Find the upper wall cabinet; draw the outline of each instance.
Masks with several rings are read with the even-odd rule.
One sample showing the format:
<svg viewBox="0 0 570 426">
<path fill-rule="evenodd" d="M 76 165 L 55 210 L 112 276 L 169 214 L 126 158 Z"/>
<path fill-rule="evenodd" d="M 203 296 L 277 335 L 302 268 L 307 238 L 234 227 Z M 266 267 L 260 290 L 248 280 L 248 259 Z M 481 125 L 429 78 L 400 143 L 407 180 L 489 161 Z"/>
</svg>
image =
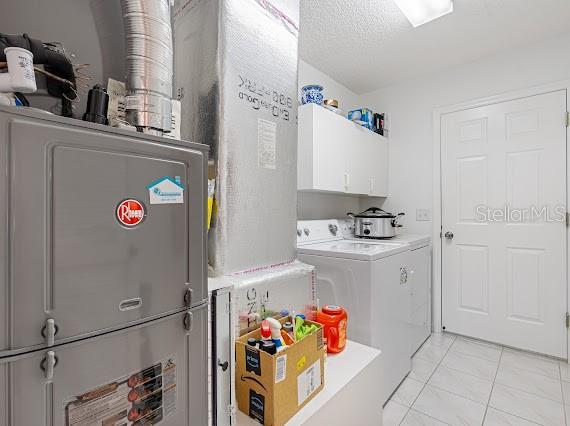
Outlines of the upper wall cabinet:
<svg viewBox="0 0 570 426">
<path fill-rule="evenodd" d="M 308 104 L 299 107 L 298 174 L 298 189 L 306 191 L 319 191 L 384 197 L 388 196 L 388 143 L 387 139 L 320 106 L 313 104 Z"/>
</svg>

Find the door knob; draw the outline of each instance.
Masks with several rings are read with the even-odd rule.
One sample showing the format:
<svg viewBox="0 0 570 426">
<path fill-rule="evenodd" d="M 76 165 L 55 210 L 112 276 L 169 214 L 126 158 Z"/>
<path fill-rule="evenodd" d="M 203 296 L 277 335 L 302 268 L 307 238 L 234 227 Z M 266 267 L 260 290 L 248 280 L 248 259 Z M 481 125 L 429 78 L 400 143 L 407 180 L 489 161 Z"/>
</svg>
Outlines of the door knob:
<svg viewBox="0 0 570 426">
<path fill-rule="evenodd" d="M 454 238 L 454 236 L 453 232 L 447 231 L 444 235 L 446 239 L 450 240 Z"/>
</svg>

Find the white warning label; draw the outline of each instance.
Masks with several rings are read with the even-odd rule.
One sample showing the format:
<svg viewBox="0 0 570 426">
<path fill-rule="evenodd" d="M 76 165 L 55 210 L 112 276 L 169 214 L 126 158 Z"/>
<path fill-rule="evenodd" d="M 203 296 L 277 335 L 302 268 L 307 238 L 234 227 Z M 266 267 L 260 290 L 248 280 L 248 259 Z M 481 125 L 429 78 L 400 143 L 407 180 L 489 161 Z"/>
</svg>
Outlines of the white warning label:
<svg viewBox="0 0 570 426">
<path fill-rule="evenodd" d="M 276 150 L 277 128 L 277 123 L 262 119 L 258 119 L 258 163 L 259 167 L 270 169 L 276 169 Z"/>
<path fill-rule="evenodd" d="M 143 370 L 133 372 L 116 380 L 65 401 L 65 410 L 66 426 L 130 426 L 157 425 L 176 410 L 176 363 L 174 357 L 171 357 Z"/>
<path fill-rule="evenodd" d="M 286 354 L 277 358 L 276 363 L 275 383 L 278 383 L 286 379 L 286 375 L 287 360 L 287 356 Z"/>
<path fill-rule="evenodd" d="M 298 385 L 298 405 L 300 405 L 310 396 L 321 386 L 321 370 L 320 359 L 319 359 L 305 371 L 298 375 L 297 379 Z"/>
</svg>

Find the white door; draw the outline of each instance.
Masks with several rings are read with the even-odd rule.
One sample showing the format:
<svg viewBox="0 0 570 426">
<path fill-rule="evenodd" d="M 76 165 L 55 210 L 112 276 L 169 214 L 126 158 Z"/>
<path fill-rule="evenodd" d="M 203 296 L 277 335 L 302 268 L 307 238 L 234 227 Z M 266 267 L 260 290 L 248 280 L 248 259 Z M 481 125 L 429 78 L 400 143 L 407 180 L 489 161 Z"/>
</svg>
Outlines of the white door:
<svg viewBox="0 0 570 426">
<path fill-rule="evenodd" d="M 441 117 L 442 193 L 442 221 L 444 237 L 442 241 L 442 313 L 443 325 L 447 331 L 563 358 L 567 356 L 565 317 L 567 309 L 566 258 L 566 127 L 565 123 L 566 90 L 446 114 Z"/>
</svg>

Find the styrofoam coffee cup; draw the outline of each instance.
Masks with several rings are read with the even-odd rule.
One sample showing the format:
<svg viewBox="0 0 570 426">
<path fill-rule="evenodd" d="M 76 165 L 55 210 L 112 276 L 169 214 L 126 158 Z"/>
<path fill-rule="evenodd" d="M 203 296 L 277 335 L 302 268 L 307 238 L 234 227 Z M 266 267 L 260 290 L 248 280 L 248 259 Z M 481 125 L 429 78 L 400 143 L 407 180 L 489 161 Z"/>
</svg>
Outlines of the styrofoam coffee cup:
<svg viewBox="0 0 570 426">
<path fill-rule="evenodd" d="M 8 47 L 4 49 L 8 66 L 8 74 L 0 74 L 0 92 L 16 92 L 31 93 L 36 91 L 37 89 L 33 64 L 33 54 L 29 51 L 25 49 L 17 47 Z"/>
</svg>

